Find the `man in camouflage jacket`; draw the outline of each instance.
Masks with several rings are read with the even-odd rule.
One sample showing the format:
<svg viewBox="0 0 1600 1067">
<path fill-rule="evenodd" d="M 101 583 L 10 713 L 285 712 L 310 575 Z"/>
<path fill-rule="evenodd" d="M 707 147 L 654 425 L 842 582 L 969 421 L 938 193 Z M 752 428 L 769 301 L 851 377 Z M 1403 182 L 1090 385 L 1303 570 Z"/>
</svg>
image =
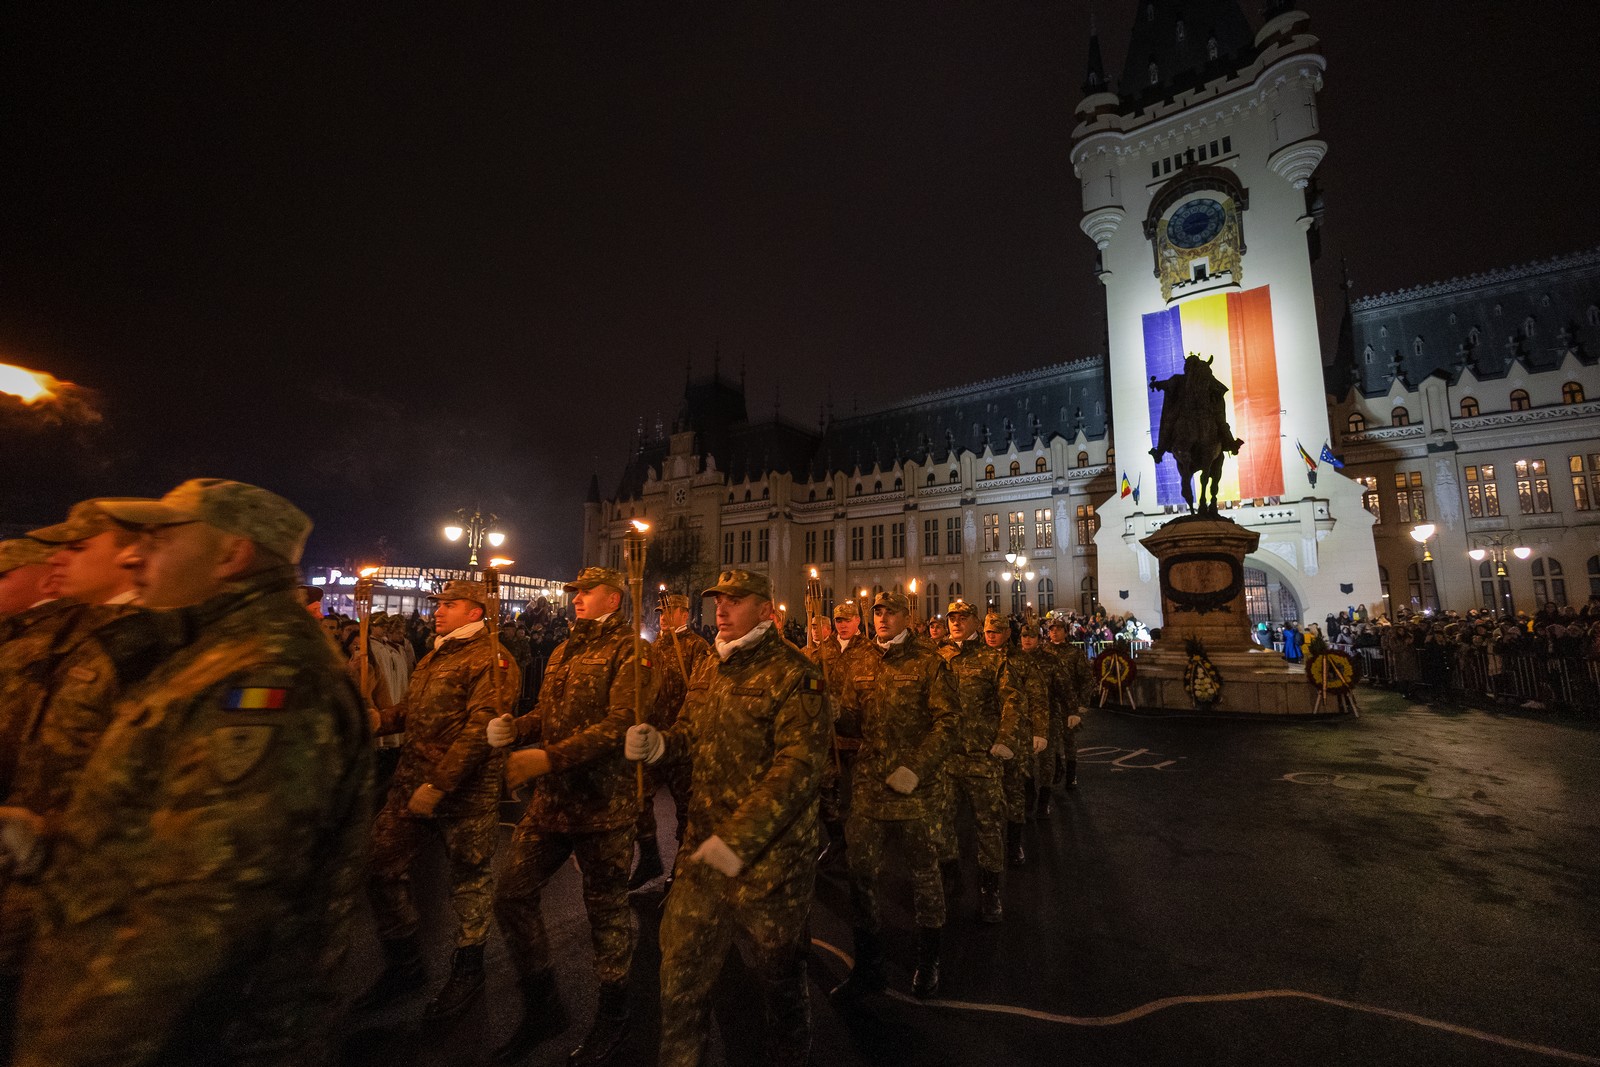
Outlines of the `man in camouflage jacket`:
<svg viewBox="0 0 1600 1067">
<path fill-rule="evenodd" d="M 689 599 L 685 595 L 673 594 L 665 597 L 662 607 L 658 638 L 654 645 L 653 656 L 658 682 L 656 695 L 648 721 L 658 729 L 667 730 L 676 722 L 686 698 L 690 682 L 702 661 L 711 656 L 711 647 L 689 627 Z M 646 769 L 646 801 L 641 806 L 637 826 L 638 862 L 629 882 L 629 890 L 638 889 L 663 874 L 653 798 L 661 787 L 666 788 L 674 804 L 677 822 L 676 841 L 680 847 L 684 838 L 691 784 L 688 762 Z"/>
<path fill-rule="evenodd" d="M 490 916 L 492 862 L 498 839 L 498 816 L 503 758 L 485 739 L 487 723 L 513 709 L 521 686 L 520 671 L 510 654 L 491 634 L 484 617 L 489 602 L 484 583 L 454 579 L 428 598 L 435 602 L 435 644 L 411 673 L 405 700 L 377 713 L 378 734 L 405 732 L 400 758 L 373 830 L 373 858 L 369 894 L 386 962 L 384 973 L 357 1006 L 377 1008 L 427 981 L 419 934 L 420 917 L 411 893 L 410 870 L 425 843 L 436 834 L 442 838 L 449 861 L 450 897 L 459 924 L 450 978 L 425 1008 L 426 1018 L 447 1018 L 460 1013 L 481 991 L 484 979 L 482 963 Z"/>
<path fill-rule="evenodd" d="M 1096 688 L 1087 657 L 1080 647 L 1070 644 L 1065 620 L 1058 617 L 1052 620 L 1048 631 L 1050 641 L 1047 652 L 1057 657 L 1061 670 L 1054 698 L 1053 714 L 1059 715 L 1061 744 L 1057 752 L 1053 776 L 1044 780 L 1051 785 L 1061 785 L 1070 790 L 1076 788 L 1077 747 L 1076 735 L 1086 709 Z M 1049 797 L 1043 800 L 1044 810 L 1048 813 Z"/>
<path fill-rule="evenodd" d="M 551 653 L 536 706 L 526 715 L 491 722 L 487 737 L 497 747 L 532 741 L 536 745 L 510 754 L 507 782 L 534 781 L 531 801 L 510 842 L 511 851 L 496 884 L 495 913 L 519 976 L 525 1007 L 515 1033 L 495 1054 L 499 1062 L 517 1062 L 540 1041 L 567 1028 L 566 1015 L 555 986 L 541 904 L 543 886 L 574 855 L 582 875 L 600 988 L 598 1012 L 589 1032 L 569 1060 L 574 1067 L 605 1062 L 622 1042 L 629 1015 L 627 985 L 635 939 L 627 885 L 641 797 L 635 770 L 622 754 L 623 734 L 635 723 L 636 707 L 650 708 L 656 685 L 649 646 L 639 638 L 635 623 L 623 610 L 627 580 L 613 568 L 587 567 L 565 589 L 572 594 L 576 619 L 567 640 Z"/>
<path fill-rule="evenodd" d="M 1049 715 L 1048 683 L 1044 674 L 1010 642 L 1009 623 L 997 613 L 991 612 L 984 619 L 984 641 L 1003 655 L 1008 672 L 1024 699 L 1019 720 L 1019 733 L 1013 747 L 1016 757 L 1003 763 L 1002 786 L 1006 819 L 1006 856 L 1009 867 L 1022 867 L 1025 863 L 1024 830 L 1033 795 L 1037 755 L 1048 747 Z"/>
<path fill-rule="evenodd" d="M 1004 803 L 1001 788 L 1001 764 L 1016 757 L 1025 700 L 1007 671 L 1003 655 L 979 640 L 977 618 L 972 606 L 957 600 L 945 611 L 951 636 L 939 649 L 957 680 L 961 714 L 956 746 L 946 769 L 948 788 L 943 830 L 943 863 L 947 885 L 960 885 L 959 852 L 955 831 L 958 808 L 964 804 L 972 811 L 977 827 L 978 858 L 982 919 L 998 923 L 1004 916 L 999 892 L 1004 862 Z"/>
<path fill-rule="evenodd" d="M 783 638 L 773 619 L 770 585 L 766 576 L 728 570 L 703 595 L 717 598 L 717 653 L 696 672 L 678 724 L 660 733 L 647 724 L 629 731 L 626 755 L 657 765 L 692 764 L 689 825 L 661 925 L 661 1067 L 694 1067 L 704 1062 L 710 1026 L 710 994 L 735 938 L 747 946 L 765 998 L 767 1051 L 762 1063 L 799 1066 L 809 1062 L 810 1022 L 805 965 L 809 944 L 807 922 L 814 894 L 820 784 L 833 727 L 819 669 Z"/>
<path fill-rule="evenodd" d="M 365 854 L 370 814 L 371 738 L 357 695 L 300 600 L 295 568 L 311 522 L 286 500 L 251 485 L 207 479 L 187 482 L 158 501 L 102 502 L 118 521 L 153 527 L 123 558 L 133 568 L 144 606 L 162 611 L 184 636 L 184 645 L 118 702 L 110 725 L 82 773 L 43 861 L 38 933 L 24 967 L 15 1065 L 26 1067 L 122 1064 L 320 1064 L 328 1058 L 337 975 L 347 950 Z"/>
<path fill-rule="evenodd" d="M 854 799 L 847 827 L 856 963 L 848 979 L 834 992 L 845 1000 L 885 989 L 879 894 L 886 872 L 885 851 L 892 842 L 899 843 L 910 869 L 918 934 L 918 965 L 912 989 L 920 996 L 931 996 L 937 989 L 941 931 L 946 919 L 946 904 L 939 868 L 946 810 L 942 771 L 956 743 L 961 716 L 954 677 L 934 648 L 909 630 L 909 602 L 902 593 L 881 593 L 873 605 L 876 669 L 847 692 L 840 713 L 840 730 L 862 739 L 854 770 Z"/>
<path fill-rule="evenodd" d="M 861 633 L 861 611 L 854 601 L 847 600 L 835 606 L 832 617 L 833 633 L 806 650 L 806 654 L 820 666 L 832 705 L 839 707 L 848 689 L 870 678 L 876 669 L 877 658 L 870 635 Z M 823 858 L 842 856 L 846 846 L 845 820 L 850 806 L 851 769 L 860 743 L 858 738 L 837 734 L 832 740 L 833 752 L 823 777 L 821 809 L 825 835 Z"/>
</svg>

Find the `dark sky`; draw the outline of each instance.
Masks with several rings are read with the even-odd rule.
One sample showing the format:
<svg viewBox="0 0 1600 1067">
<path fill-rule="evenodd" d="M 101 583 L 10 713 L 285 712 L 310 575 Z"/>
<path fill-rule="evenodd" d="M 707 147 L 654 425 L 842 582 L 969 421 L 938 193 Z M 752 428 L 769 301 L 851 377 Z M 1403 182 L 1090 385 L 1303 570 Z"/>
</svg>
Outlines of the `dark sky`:
<svg viewBox="0 0 1600 1067">
<path fill-rule="evenodd" d="M 751 409 L 810 423 L 830 397 L 837 412 L 1100 351 L 1103 310 L 1067 153 L 1093 10 L 1111 73 L 1119 73 L 1134 5 L 1125 1 L 741 3 L 388 5 L 333 15 L 333 5 L 8 5 L 0 21 L 0 361 L 39 367 L 92 389 L 102 421 L 54 425 L 0 404 L 0 524 L 53 521 L 72 500 L 95 494 L 157 494 L 186 477 L 211 474 L 259 482 L 298 500 L 319 523 L 307 558 L 336 563 L 388 541 L 394 562 L 451 563 L 436 531 L 458 505 L 502 514 L 519 572 L 562 576 L 577 564 L 581 499 L 592 471 L 613 485 L 640 420 L 672 419 L 687 368 L 747 374 Z M 1592 79 L 1596 9 L 1567 3 L 1307 1 L 1326 53 L 1324 335 L 1336 329 L 1340 256 L 1365 294 L 1595 246 L 1589 205 L 1600 169 L 1600 98 Z"/>
</svg>

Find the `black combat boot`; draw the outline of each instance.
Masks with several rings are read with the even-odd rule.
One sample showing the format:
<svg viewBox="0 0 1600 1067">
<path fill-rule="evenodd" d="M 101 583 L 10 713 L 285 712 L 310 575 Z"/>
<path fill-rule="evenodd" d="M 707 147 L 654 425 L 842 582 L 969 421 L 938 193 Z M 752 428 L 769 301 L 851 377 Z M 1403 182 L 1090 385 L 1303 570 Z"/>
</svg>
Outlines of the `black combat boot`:
<svg viewBox="0 0 1600 1067">
<path fill-rule="evenodd" d="M 940 869 L 943 892 L 947 909 L 951 907 L 961 898 L 963 890 L 959 858 L 941 862 Z"/>
<path fill-rule="evenodd" d="M 1024 791 L 1024 805 L 1026 821 L 1034 821 L 1036 814 L 1037 797 L 1040 790 L 1033 779 L 1029 779 L 1025 782 Z"/>
<path fill-rule="evenodd" d="M 647 837 L 641 836 L 638 841 L 639 851 L 639 858 L 627 886 L 630 892 L 636 891 L 663 875 L 664 871 L 656 838 L 653 833 Z"/>
<path fill-rule="evenodd" d="M 1077 787 L 1077 779 L 1076 774 L 1077 762 L 1074 758 L 1065 761 L 1065 770 L 1063 775 L 1064 781 L 1064 787 L 1069 790 L 1075 790 Z"/>
<path fill-rule="evenodd" d="M 450 977 L 442 988 L 425 1007 L 423 1017 L 431 1022 L 453 1018 L 461 1013 L 476 1000 L 481 993 L 484 983 L 483 957 L 484 945 L 478 944 L 459 947 L 455 950 Z"/>
<path fill-rule="evenodd" d="M 864 996 L 883 992 L 887 986 L 887 980 L 884 970 L 884 954 L 881 941 L 875 932 L 857 927 L 854 931 L 855 960 L 851 972 L 841 984 L 830 993 L 833 998 L 844 1001 L 854 1001 Z"/>
<path fill-rule="evenodd" d="M 1026 858 L 1023 841 L 1024 823 L 1008 822 L 1006 834 L 1006 854 L 1008 866 L 1015 868 L 1025 866 Z"/>
<path fill-rule="evenodd" d="M 1039 788 L 1036 804 L 1037 816 L 1042 819 L 1049 818 L 1052 813 L 1052 790 L 1048 786 Z"/>
<path fill-rule="evenodd" d="M 764 1053 L 760 1062 L 769 1067 L 807 1067 L 810 1061 L 812 1031 L 808 988 L 804 958 L 800 958 L 788 975 L 764 983 L 764 1011 L 766 1030 L 763 1043 Z"/>
<path fill-rule="evenodd" d="M 421 951 L 420 940 L 415 934 L 404 938 L 384 940 L 380 942 L 385 958 L 385 967 L 375 983 L 354 1002 L 353 1011 L 366 1011 L 382 1009 L 398 998 L 421 988 L 427 983 L 427 969 Z"/>
<path fill-rule="evenodd" d="M 588 1033 L 579 1046 L 570 1053 L 568 1060 L 569 1067 L 596 1067 L 609 1061 L 625 1037 L 629 1018 L 629 1007 L 626 984 L 609 982 L 600 984 L 599 1001 L 595 1018 Z"/>
<path fill-rule="evenodd" d="M 980 889 L 980 918 L 986 923 L 1000 923 L 1003 919 L 1003 906 L 1000 893 L 1001 873 L 980 869 L 979 873 Z"/>
<path fill-rule="evenodd" d="M 938 991 L 940 982 L 940 950 L 942 927 L 918 927 L 917 964 L 913 979 L 913 994 L 921 1000 L 934 996 Z"/>
<path fill-rule="evenodd" d="M 494 1064 L 515 1064 L 521 1062 L 542 1042 L 566 1030 L 570 1021 L 557 990 L 553 972 L 547 970 L 521 980 L 519 984 L 523 1000 L 523 1011 L 516 1028 L 507 1042 L 495 1050 L 491 1057 Z"/>
</svg>

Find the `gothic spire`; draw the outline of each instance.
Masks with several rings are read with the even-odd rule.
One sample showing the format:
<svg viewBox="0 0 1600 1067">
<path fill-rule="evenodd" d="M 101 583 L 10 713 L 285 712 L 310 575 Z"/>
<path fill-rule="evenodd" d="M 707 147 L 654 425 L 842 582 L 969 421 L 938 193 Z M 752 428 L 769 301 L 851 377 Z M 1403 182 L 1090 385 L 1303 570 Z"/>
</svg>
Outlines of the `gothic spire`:
<svg viewBox="0 0 1600 1067">
<path fill-rule="evenodd" d="M 1110 91 L 1108 80 L 1104 69 L 1096 22 L 1091 12 L 1090 37 L 1086 76 L 1082 89 L 1086 96 Z"/>
</svg>

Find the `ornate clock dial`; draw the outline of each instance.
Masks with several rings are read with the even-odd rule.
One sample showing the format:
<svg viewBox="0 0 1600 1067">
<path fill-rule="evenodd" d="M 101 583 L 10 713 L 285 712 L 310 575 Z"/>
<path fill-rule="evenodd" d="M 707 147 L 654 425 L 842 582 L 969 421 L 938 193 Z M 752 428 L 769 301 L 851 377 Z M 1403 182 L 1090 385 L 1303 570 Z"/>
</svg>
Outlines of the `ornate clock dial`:
<svg viewBox="0 0 1600 1067">
<path fill-rule="evenodd" d="M 1225 214 L 1222 204 L 1213 199 L 1201 198 L 1186 202 L 1174 211 L 1167 223 L 1167 238 L 1174 247 L 1189 249 L 1196 248 L 1214 239 L 1220 231 L 1225 221 Z"/>
</svg>

